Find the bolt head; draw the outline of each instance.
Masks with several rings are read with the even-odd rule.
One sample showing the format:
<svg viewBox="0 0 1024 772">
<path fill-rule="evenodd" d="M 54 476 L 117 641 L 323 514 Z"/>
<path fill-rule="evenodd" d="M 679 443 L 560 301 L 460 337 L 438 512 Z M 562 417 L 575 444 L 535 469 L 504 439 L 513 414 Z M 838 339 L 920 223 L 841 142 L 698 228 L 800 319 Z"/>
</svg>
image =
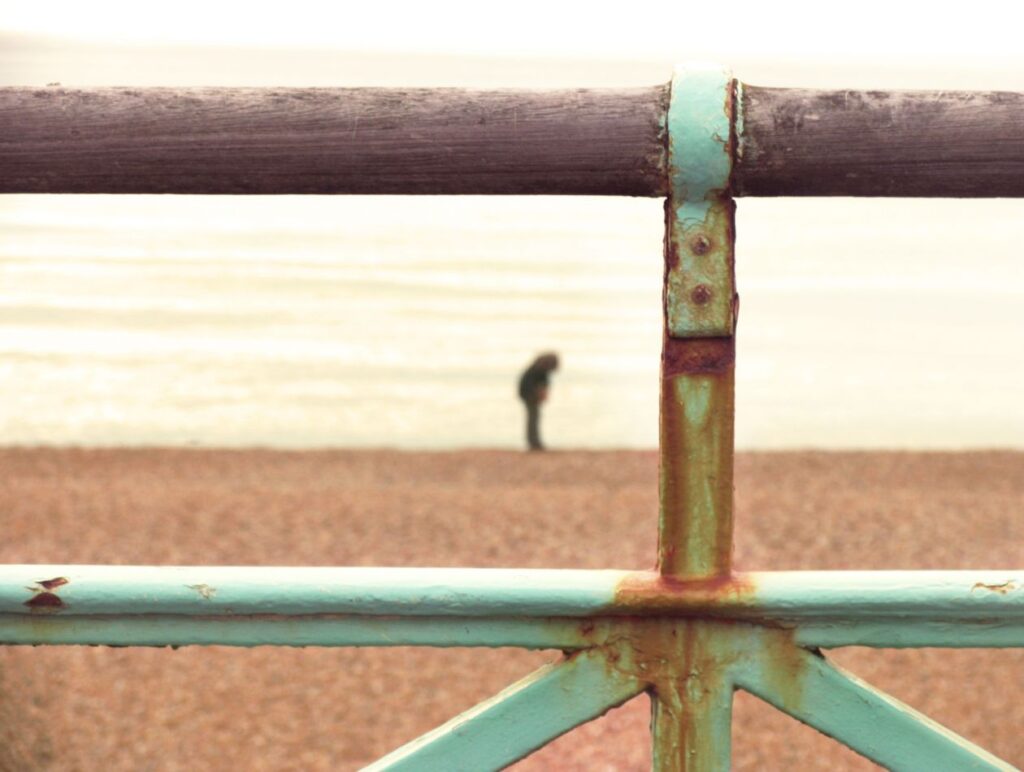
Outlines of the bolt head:
<svg viewBox="0 0 1024 772">
<path fill-rule="evenodd" d="M 712 244 L 710 239 L 705 234 L 701 233 L 696 235 L 691 239 L 689 244 L 691 252 L 698 256 L 703 256 L 710 252 Z"/>
<path fill-rule="evenodd" d="M 706 305 L 712 299 L 712 292 L 710 288 L 703 284 L 699 284 L 691 291 L 691 300 L 697 305 Z"/>
</svg>

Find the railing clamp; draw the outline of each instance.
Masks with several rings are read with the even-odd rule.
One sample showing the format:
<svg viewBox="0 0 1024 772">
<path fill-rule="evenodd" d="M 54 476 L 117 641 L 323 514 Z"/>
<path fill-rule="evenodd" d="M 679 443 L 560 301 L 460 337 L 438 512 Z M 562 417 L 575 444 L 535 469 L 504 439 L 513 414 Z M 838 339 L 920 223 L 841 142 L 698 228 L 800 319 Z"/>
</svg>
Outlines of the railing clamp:
<svg viewBox="0 0 1024 772">
<path fill-rule="evenodd" d="M 734 268 L 734 205 L 729 189 L 737 138 L 737 83 L 728 71 L 716 65 L 687 66 L 674 70 L 667 120 L 669 173 L 671 193 L 666 205 L 667 240 L 664 300 L 669 335 L 678 338 L 728 337 L 734 334 L 737 308 Z"/>
</svg>

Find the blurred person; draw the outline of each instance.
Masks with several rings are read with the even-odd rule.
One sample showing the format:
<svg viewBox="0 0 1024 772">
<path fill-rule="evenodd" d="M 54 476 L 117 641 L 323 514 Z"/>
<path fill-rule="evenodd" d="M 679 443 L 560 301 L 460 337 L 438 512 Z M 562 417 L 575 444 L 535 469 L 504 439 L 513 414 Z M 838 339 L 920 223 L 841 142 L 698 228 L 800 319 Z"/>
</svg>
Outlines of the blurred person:
<svg viewBox="0 0 1024 772">
<path fill-rule="evenodd" d="M 523 373 L 519 380 L 518 389 L 519 396 L 526 406 L 527 416 L 526 432 L 528 448 L 532 451 L 541 451 L 545 449 L 540 437 L 539 423 L 540 419 L 540 405 L 547 399 L 550 374 L 558 368 L 559 362 L 557 354 L 549 351 L 539 355 Z"/>
</svg>

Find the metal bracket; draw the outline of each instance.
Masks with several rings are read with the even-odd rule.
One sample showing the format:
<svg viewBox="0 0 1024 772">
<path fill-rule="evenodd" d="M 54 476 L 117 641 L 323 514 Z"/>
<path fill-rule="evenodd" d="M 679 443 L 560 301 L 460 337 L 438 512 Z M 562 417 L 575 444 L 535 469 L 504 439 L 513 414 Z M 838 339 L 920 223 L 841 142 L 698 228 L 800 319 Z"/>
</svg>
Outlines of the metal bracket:
<svg viewBox="0 0 1024 772">
<path fill-rule="evenodd" d="M 729 194 L 735 140 L 735 83 L 730 72 L 716 66 L 688 66 L 676 69 L 672 82 L 668 116 L 668 156 L 671 193 L 667 206 L 665 309 L 668 335 L 678 338 L 728 337 L 734 335 L 737 304 L 734 269 L 734 204 Z"/>
</svg>

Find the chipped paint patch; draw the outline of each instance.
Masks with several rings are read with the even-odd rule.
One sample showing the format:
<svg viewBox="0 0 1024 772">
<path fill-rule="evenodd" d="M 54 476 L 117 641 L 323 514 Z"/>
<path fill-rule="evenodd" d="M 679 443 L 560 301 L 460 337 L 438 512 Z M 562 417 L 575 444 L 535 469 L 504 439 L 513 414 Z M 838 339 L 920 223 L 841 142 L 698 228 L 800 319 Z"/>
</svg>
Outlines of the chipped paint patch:
<svg viewBox="0 0 1024 772">
<path fill-rule="evenodd" d="M 216 593 L 216 588 L 210 586 L 204 583 L 199 584 L 185 585 L 190 589 L 195 591 L 206 600 L 211 600 Z"/>
<path fill-rule="evenodd" d="M 981 589 L 1002 595 L 1005 595 L 1018 589 L 1019 585 L 1012 579 L 1001 583 L 990 583 L 978 582 L 973 585 L 971 589 L 972 594 L 976 590 Z"/>
<path fill-rule="evenodd" d="M 53 612 L 65 608 L 66 604 L 54 591 L 70 582 L 66 577 L 56 577 L 54 578 L 37 581 L 36 586 L 26 588 L 34 593 L 32 597 L 25 601 L 24 605 L 35 611 Z"/>
</svg>

